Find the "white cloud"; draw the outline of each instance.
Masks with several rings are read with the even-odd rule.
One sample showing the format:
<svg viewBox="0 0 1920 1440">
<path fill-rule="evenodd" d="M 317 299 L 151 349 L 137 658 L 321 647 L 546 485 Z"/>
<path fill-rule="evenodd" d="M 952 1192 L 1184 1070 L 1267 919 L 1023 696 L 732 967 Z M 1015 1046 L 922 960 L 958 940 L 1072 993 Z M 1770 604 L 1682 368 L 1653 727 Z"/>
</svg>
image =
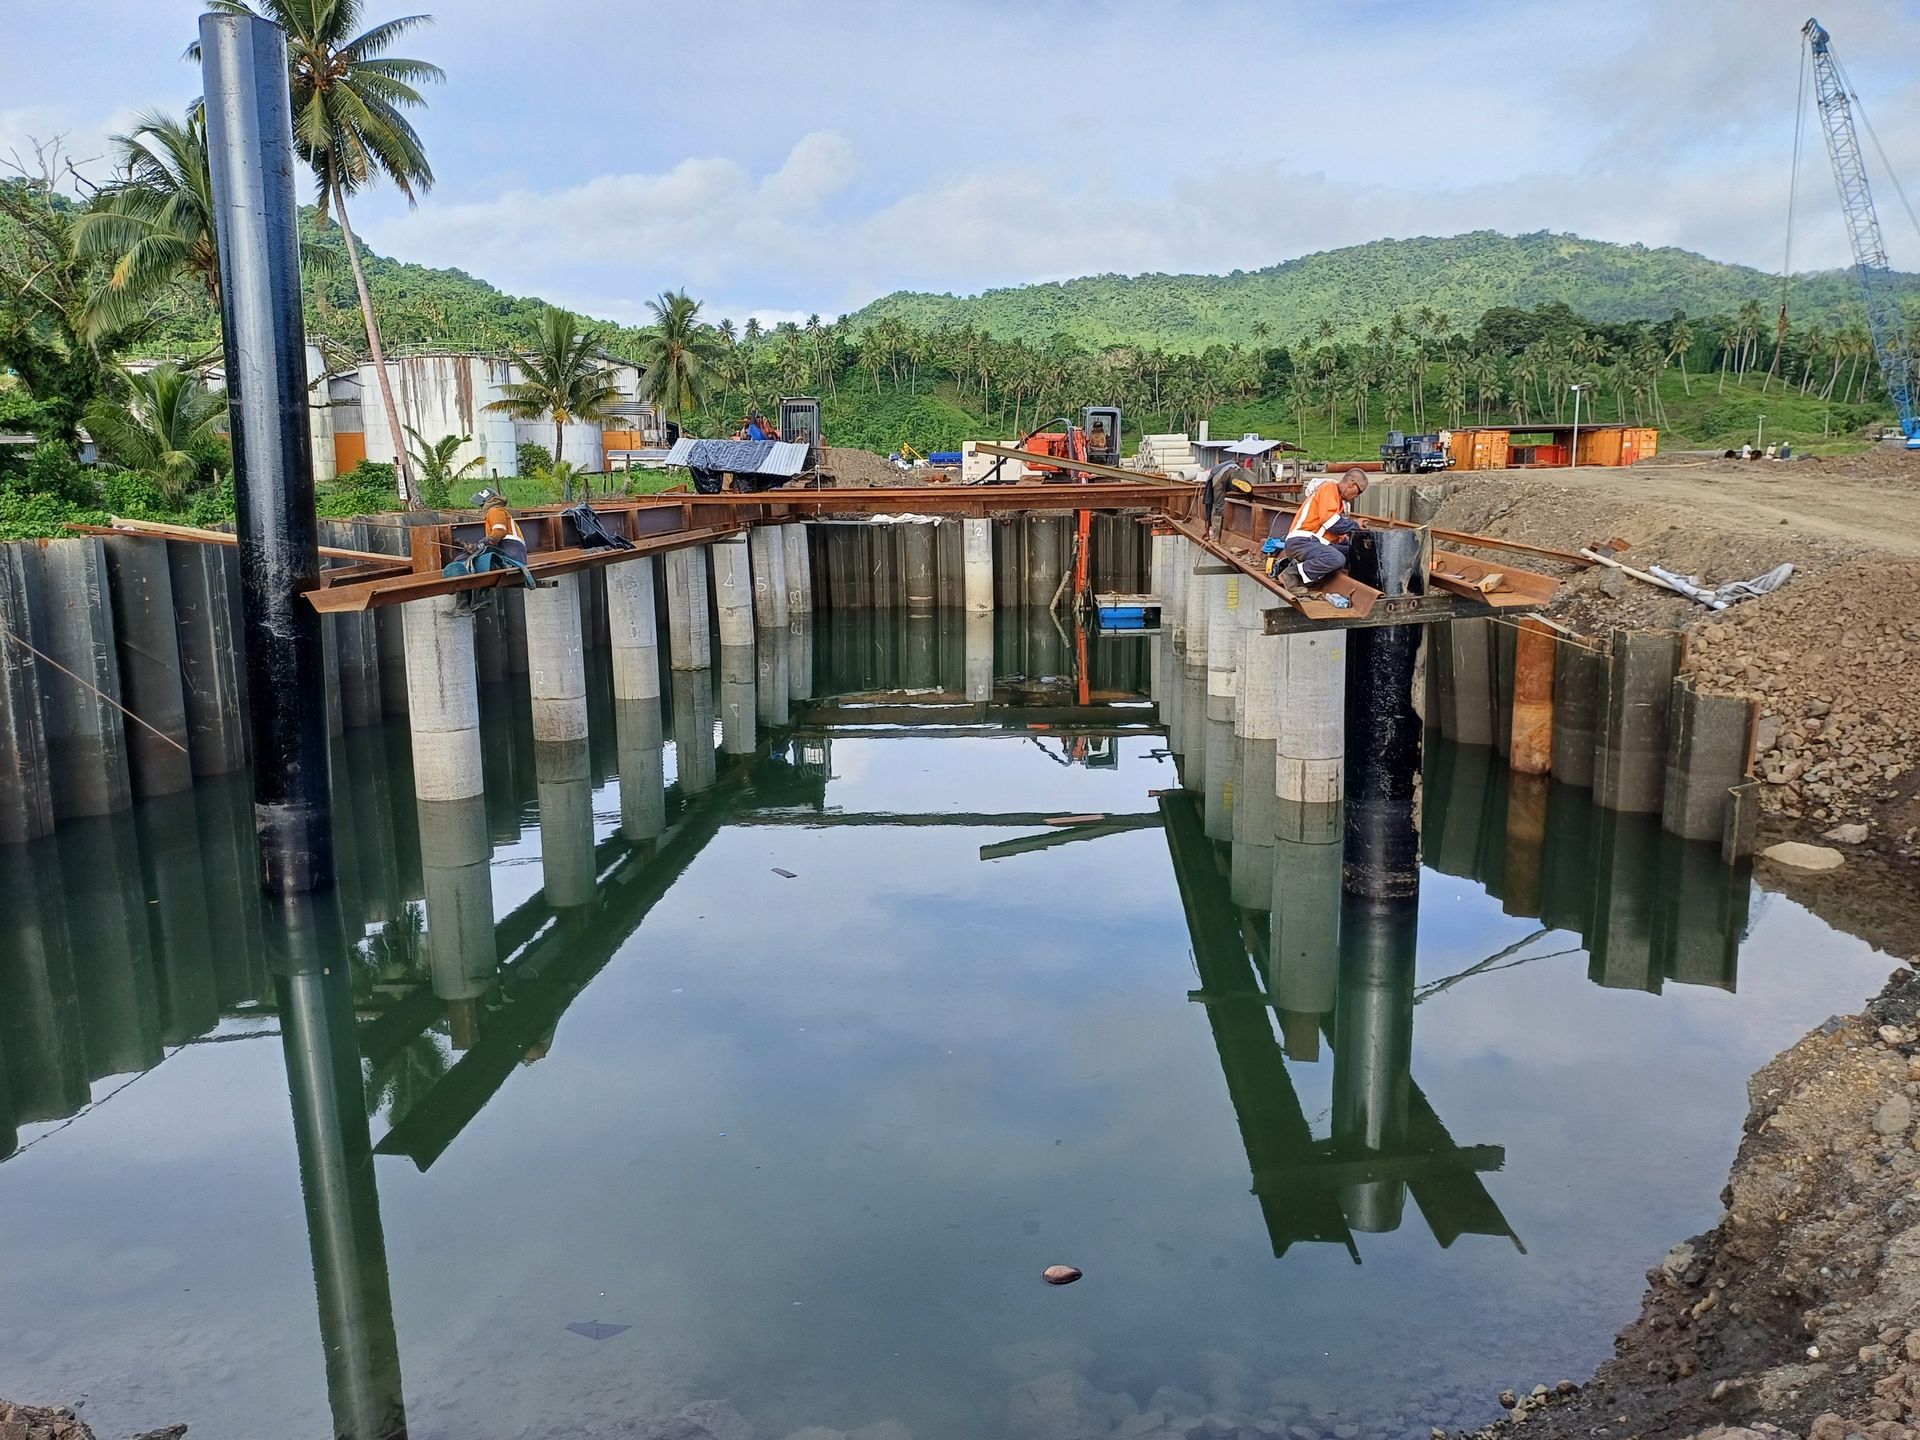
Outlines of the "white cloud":
<svg viewBox="0 0 1920 1440">
<path fill-rule="evenodd" d="M 622 320 L 644 320 L 646 297 L 682 285 L 733 317 L 846 310 L 895 287 L 962 291 L 1088 273 L 1247 268 L 1387 235 L 1550 229 L 1690 248 L 1770 269 L 1781 260 L 1802 0 L 1626 1 L 1578 9 L 1553 0 L 1489 0 L 1478 6 L 1308 6 L 1296 0 L 1195 0 L 1173 20 L 1158 0 L 1114 0 L 1093 25 L 1063 0 L 927 0 L 912 12 L 916 83 L 901 76 L 897 34 L 863 0 L 764 0 L 754 28 L 777 43 L 786 83 L 719 85 L 705 66 L 656 66 L 637 89 L 628 47 L 605 45 L 603 6 L 558 6 L 503 48 L 507 0 L 461 0 L 407 46 L 449 70 L 417 118 L 440 180 L 416 212 L 381 188 L 357 200 L 360 225 L 381 249 Z M 178 105 L 199 87 L 194 67 L 174 63 L 198 8 L 193 0 L 88 0 L 98 19 L 84 73 L 64 64 L 81 29 L 70 2 L 9 0 L 9 37 L 0 50 L 0 145 L 32 128 L 99 137 L 125 119 L 118 106 Z M 1920 79 L 1900 61 L 1920 9 L 1912 0 L 1828 0 L 1826 19 L 1901 173 L 1920 178 Z M 1797 264 L 1834 265 L 1847 258 L 1817 127 L 1805 135 Z M 697 6 L 650 19 L 649 45 L 664 54 L 718 53 L 731 23 Z M 1920 250 L 1888 186 L 1881 201 L 1895 264 L 1920 269 Z M 569 83 L 558 96 L 526 77 L 562 73 Z M 1057 49 L 1031 40 L 1054 30 L 1072 39 Z M 1065 63 L 1086 85 L 1058 83 Z"/>
</svg>

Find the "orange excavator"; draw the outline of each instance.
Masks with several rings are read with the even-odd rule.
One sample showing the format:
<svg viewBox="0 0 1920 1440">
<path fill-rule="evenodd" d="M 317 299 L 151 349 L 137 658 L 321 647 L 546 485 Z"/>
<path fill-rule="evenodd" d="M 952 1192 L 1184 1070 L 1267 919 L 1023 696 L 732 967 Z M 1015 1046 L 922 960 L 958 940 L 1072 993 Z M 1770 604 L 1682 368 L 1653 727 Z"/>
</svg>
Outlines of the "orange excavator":
<svg viewBox="0 0 1920 1440">
<path fill-rule="evenodd" d="M 1103 465 L 1118 465 L 1121 456 L 1122 412 L 1119 406 L 1084 406 L 1079 425 L 1064 416 L 1048 423 L 1051 428 L 1033 430 L 1016 447 L 1037 457 L 1024 463 L 1049 483 L 1086 483 L 1092 476 L 1045 462 L 1056 459 Z M 1082 508 L 1077 513 L 1074 591 L 1075 609 L 1083 610 L 1092 604 L 1089 589 L 1091 512 Z"/>
</svg>

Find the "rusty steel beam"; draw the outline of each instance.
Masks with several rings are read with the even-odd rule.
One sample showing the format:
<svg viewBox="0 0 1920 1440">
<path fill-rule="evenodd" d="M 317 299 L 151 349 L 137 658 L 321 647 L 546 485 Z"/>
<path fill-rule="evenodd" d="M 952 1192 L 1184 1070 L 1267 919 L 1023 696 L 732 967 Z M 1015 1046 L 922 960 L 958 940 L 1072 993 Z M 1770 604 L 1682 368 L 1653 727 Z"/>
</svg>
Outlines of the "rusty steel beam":
<svg viewBox="0 0 1920 1440">
<path fill-rule="evenodd" d="M 233 548 L 238 546 L 238 537 L 231 533 L 165 522 L 131 520 L 120 517 L 110 517 L 112 524 L 105 526 L 66 522 L 64 528 L 78 533 L 106 536 L 125 535 L 149 538 L 184 540 Z M 392 563 L 397 557 L 382 553 L 322 545 L 317 547 L 319 556 L 368 563 Z"/>
<path fill-rule="evenodd" d="M 473 590 L 524 585 L 520 571 L 510 568 L 450 577 L 435 573 L 413 573 L 306 592 L 309 603 L 320 613 L 358 611 Z M 530 553 L 528 567 L 536 581 L 711 542 L 746 528 L 738 524 L 650 536 L 634 541 L 631 548 L 564 549 Z"/>
<path fill-rule="evenodd" d="M 1258 548 L 1267 537 L 1257 519 L 1263 510 L 1280 508 L 1253 504 L 1241 497 L 1232 497 L 1223 509 L 1220 539 L 1209 538 L 1196 521 L 1171 520 L 1172 527 L 1274 594 L 1307 619 L 1316 621 L 1363 620 L 1381 598 L 1379 590 L 1358 581 L 1342 570 L 1313 591 L 1301 590 L 1267 574 Z M 1331 602 L 1327 596 L 1340 595 L 1347 601 L 1345 609 Z"/>
<path fill-rule="evenodd" d="M 1366 517 L 1370 523 L 1408 529 L 1426 528 L 1434 538 L 1479 548 L 1490 548 L 1548 558 L 1580 568 L 1591 568 L 1595 563 L 1593 559 L 1583 554 L 1509 540 L 1502 538 L 1429 526 L 1421 527 L 1414 522 L 1382 517 Z"/>
<path fill-rule="evenodd" d="M 1428 575 L 1429 583 L 1452 594 L 1480 601 L 1497 610 L 1540 607 L 1550 602 L 1559 589 L 1559 582 L 1551 577 L 1510 566 L 1495 566 L 1474 558 L 1447 551 L 1433 550 Z"/>
<path fill-rule="evenodd" d="M 787 519 L 819 514 L 957 513 L 977 517 L 1028 511 L 1119 510 L 1151 510 L 1182 502 L 1193 488 L 1183 482 L 1139 478 L 1123 483 L 1022 482 L 990 486 L 933 485 L 922 487 L 886 487 L 804 490 L 777 490 L 743 494 L 727 493 L 695 497 L 701 503 L 727 505 L 732 512 L 764 510 L 766 518 Z M 644 509 L 684 499 L 680 496 L 634 497 L 621 503 Z"/>
<path fill-rule="evenodd" d="M 1004 459 L 1014 459 L 1033 466 L 1070 471 L 1137 484 L 1175 485 L 1193 489 L 1194 482 L 1180 480 L 1157 471 L 1131 470 L 1121 467 L 1045 455 L 1017 448 L 982 442 L 974 442 L 974 452 Z"/>
</svg>

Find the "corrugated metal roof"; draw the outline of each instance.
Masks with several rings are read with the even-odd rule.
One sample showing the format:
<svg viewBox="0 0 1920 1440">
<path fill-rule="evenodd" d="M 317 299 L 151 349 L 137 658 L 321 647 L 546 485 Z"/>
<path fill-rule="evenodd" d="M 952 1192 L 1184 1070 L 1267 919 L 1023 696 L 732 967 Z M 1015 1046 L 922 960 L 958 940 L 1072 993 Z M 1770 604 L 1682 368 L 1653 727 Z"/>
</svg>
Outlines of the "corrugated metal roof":
<svg viewBox="0 0 1920 1440">
<path fill-rule="evenodd" d="M 758 473 L 787 476 L 797 475 L 804 467 L 809 446 L 803 442 L 775 442 L 769 454 L 762 462 Z"/>
<path fill-rule="evenodd" d="M 1225 446 L 1226 453 L 1241 455 L 1255 455 L 1267 453 L 1282 443 L 1278 440 L 1267 440 L 1256 437 L 1249 437 Z"/>
</svg>

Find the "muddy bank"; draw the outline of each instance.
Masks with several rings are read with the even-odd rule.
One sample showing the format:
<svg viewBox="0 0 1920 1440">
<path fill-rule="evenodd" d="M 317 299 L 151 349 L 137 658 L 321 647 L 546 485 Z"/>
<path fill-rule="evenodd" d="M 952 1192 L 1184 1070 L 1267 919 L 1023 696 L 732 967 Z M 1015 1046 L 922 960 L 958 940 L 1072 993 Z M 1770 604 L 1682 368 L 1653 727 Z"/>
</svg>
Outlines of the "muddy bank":
<svg viewBox="0 0 1920 1440">
<path fill-rule="evenodd" d="M 1653 563 L 1715 584 L 1755 577 L 1786 561 L 1797 571 L 1782 589 L 1718 613 L 1610 569 L 1559 570 L 1566 584 L 1552 614 L 1581 634 L 1602 634 L 1616 626 L 1684 629 L 1688 635 L 1687 668 L 1701 674 L 1713 691 L 1751 696 L 1760 706 L 1755 773 L 1765 782 L 1761 804 L 1777 830 L 1802 836 L 1836 831 L 1835 839 L 1903 855 L 1920 855 L 1920 772 L 1914 764 L 1920 734 L 1920 687 L 1910 683 L 1920 641 L 1920 456 L 1886 449 L 1846 459 L 1778 464 L 1670 459 L 1626 469 L 1453 476 L 1437 524 L 1570 550 L 1615 536 L 1631 544 L 1622 559 L 1641 569 Z"/>
<path fill-rule="evenodd" d="M 1724 1200 L 1727 1213 L 1715 1229 L 1677 1245 L 1649 1275 L 1641 1316 L 1616 1340 L 1616 1353 L 1584 1389 L 1522 1388 L 1511 1419 L 1479 1433 L 1486 1440 L 1562 1437 L 1675 1437 L 1741 1430 L 1819 1440 L 1911 1440 L 1920 1424 L 1920 1047 L 1920 975 L 1904 964 L 1860 1015 L 1831 1019 L 1756 1073 L 1749 1085 L 1750 1111 Z"/>
</svg>

